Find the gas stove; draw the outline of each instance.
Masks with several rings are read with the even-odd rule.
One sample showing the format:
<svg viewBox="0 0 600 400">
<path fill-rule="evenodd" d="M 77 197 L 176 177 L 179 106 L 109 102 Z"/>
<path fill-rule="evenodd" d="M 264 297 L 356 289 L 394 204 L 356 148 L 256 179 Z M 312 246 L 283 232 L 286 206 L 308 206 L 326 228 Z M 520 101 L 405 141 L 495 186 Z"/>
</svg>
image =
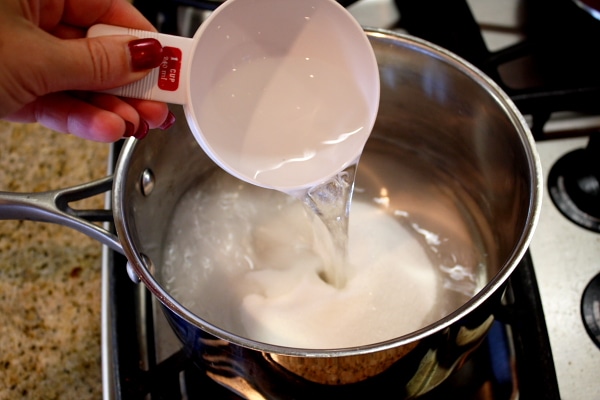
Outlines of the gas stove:
<svg viewBox="0 0 600 400">
<path fill-rule="evenodd" d="M 597 372 L 600 368 L 600 280 L 593 280 L 600 272 L 600 234 L 598 230 L 598 156 L 593 161 L 591 153 L 598 150 L 596 137 L 600 134 L 600 73 L 600 67 L 590 54 L 600 28 L 591 0 L 433 0 L 356 0 L 343 2 L 362 25 L 402 31 L 429 40 L 453 51 L 479 67 L 503 87 L 529 122 L 536 141 L 546 184 L 539 223 L 528 253 L 510 280 L 504 305 L 497 315 L 499 320 L 482 346 L 449 381 L 424 398 L 520 399 L 597 399 L 600 390 Z M 240 399 L 238 395 L 216 384 L 188 360 L 157 307 L 156 300 L 141 286 L 128 280 L 123 256 L 105 250 L 103 270 L 103 370 L 105 399 L 136 398 L 168 399 L 183 398 Z M 162 2 L 134 2 L 163 32 L 191 36 L 198 25 L 221 1 L 172 0 Z M 578 184 L 567 183 L 572 169 L 560 170 L 555 166 L 565 164 L 565 157 L 577 160 L 588 158 L 593 171 L 574 174 Z M 572 187 L 579 185 L 592 194 L 584 194 L 584 212 L 573 212 Z M 113 148 L 113 162 L 119 150 L 118 145 Z"/>
</svg>

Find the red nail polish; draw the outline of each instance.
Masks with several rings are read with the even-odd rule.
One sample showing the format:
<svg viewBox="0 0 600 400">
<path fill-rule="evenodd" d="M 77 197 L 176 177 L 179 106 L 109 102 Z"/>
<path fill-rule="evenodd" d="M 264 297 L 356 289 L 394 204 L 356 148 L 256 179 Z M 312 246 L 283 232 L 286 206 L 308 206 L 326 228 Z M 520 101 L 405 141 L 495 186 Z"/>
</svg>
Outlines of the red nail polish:
<svg viewBox="0 0 600 400">
<path fill-rule="evenodd" d="M 123 137 L 129 137 L 133 136 L 134 132 L 134 124 L 128 121 L 125 121 L 125 133 L 124 131 Z"/>
<path fill-rule="evenodd" d="M 174 114 L 170 111 L 169 111 L 167 116 L 165 120 L 158 128 L 158 129 L 165 130 L 169 129 L 172 125 L 173 126 L 176 121 L 176 118 Z"/>
<path fill-rule="evenodd" d="M 140 123 L 137 131 L 133 136 L 137 139 L 141 139 L 145 138 L 149 131 L 149 126 L 147 122 L 143 120 L 140 120 Z"/>
<path fill-rule="evenodd" d="M 134 40 L 128 43 L 130 52 L 132 69 L 136 71 L 151 69 L 159 66 L 162 61 L 162 54 L 163 50 L 162 46 L 158 40 L 151 38 L 146 38 L 144 39 L 140 39 Z"/>
</svg>

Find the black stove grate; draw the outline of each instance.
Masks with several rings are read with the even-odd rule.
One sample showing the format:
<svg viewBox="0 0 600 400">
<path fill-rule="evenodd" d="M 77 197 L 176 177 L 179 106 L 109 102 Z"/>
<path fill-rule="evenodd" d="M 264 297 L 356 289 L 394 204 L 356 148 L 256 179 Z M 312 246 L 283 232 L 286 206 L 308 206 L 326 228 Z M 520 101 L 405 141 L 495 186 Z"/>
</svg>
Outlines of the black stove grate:
<svg viewBox="0 0 600 400">
<path fill-rule="evenodd" d="M 523 114 L 531 115 L 533 120 L 532 132 L 537 140 L 545 140 L 544 127 L 553 113 L 564 111 L 580 112 L 585 114 L 600 115 L 600 61 L 596 55 L 597 39 L 600 35 L 600 22 L 576 5 L 573 0 L 524 0 L 521 11 L 526 39 L 510 47 L 493 52 L 488 50 L 477 22 L 466 0 L 394 0 L 401 15 L 399 25 L 410 33 L 444 47 L 472 63 L 497 82 L 510 97 Z M 504 78 L 508 75 L 531 75 L 536 74 L 530 86 L 516 87 Z"/>
</svg>

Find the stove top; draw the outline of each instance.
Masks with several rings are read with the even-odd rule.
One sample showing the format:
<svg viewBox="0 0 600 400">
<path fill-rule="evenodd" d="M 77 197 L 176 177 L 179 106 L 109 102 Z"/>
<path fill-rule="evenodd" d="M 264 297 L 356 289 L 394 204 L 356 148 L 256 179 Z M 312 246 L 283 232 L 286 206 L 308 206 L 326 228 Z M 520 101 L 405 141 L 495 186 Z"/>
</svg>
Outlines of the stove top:
<svg viewBox="0 0 600 400">
<path fill-rule="evenodd" d="M 498 321 L 485 342 L 461 369 L 443 386 L 426 397 L 431 399 L 452 397 L 477 399 L 552 398 L 595 399 L 600 391 L 597 373 L 600 368 L 600 349 L 584 325 L 581 310 L 583 292 L 600 270 L 600 234 L 568 220 L 556 207 L 545 189 L 540 219 L 528 254 L 511 278 L 504 305 L 498 313 Z M 474 63 L 504 86 L 531 125 L 546 181 L 553 165 L 570 151 L 587 147 L 589 133 L 600 132 L 599 76 L 582 79 L 589 71 L 582 71 L 576 79 L 551 80 L 557 70 L 549 71 L 539 62 L 551 63 L 542 47 L 542 57 L 532 58 L 527 56 L 539 41 L 529 26 L 533 12 L 541 25 L 549 24 L 563 5 L 572 0 L 466 0 L 359 0 L 344 2 L 362 25 L 404 31 L 442 44 Z M 187 398 L 236 399 L 241 398 L 209 379 L 188 360 L 152 298 L 143 286 L 131 284 L 125 271 L 125 258 L 106 250 L 103 274 L 103 355 L 105 399 L 122 398 Z M 146 15 L 157 17 L 163 31 L 190 36 L 205 12 L 221 2 L 188 0 L 184 2 L 172 1 L 158 11 L 153 2 L 142 2 Z M 456 9 L 451 7 L 466 7 L 475 19 L 458 22 L 451 18 Z M 600 299 L 591 305 L 592 324 L 600 321 Z M 427 21 L 436 26 L 427 32 L 421 13 L 437 16 Z M 563 60 L 557 60 L 556 64 L 558 72 L 573 71 Z M 569 31 L 569 37 L 577 27 L 565 23 L 555 28 Z M 472 40 L 473 32 L 483 34 Z"/>
<path fill-rule="evenodd" d="M 551 346 L 561 393 L 563 398 L 584 399 L 596 399 L 600 390 L 598 375 L 600 368 L 600 350 L 587 334 L 580 311 L 582 297 L 586 286 L 600 271 L 600 234 L 585 229 L 575 224 L 560 213 L 551 200 L 546 189 L 539 222 L 530 247 L 549 333 Z M 570 138 L 537 143 L 545 179 L 556 161 L 570 151 L 583 148 L 587 145 L 587 138 Z"/>
</svg>

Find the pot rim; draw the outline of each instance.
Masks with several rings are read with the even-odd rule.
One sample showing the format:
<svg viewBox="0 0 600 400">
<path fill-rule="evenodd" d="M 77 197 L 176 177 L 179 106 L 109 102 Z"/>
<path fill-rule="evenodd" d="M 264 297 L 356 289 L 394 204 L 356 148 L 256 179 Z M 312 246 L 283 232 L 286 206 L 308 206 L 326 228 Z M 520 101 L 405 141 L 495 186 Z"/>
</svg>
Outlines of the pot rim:
<svg viewBox="0 0 600 400">
<path fill-rule="evenodd" d="M 288 347 L 260 342 L 231 333 L 204 320 L 193 313 L 172 297 L 155 279 L 152 274 L 153 266 L 148 265 L 149 261 L 135 250 L 136 246 L 130 234 L 123 189 L 126 174 L 135 148 L 138 141 L 134 138 L 128 139 L 124 145 L 115 169 L 113 191 L 113 200 L 115 227 L 122 244 L 123 250 L 133 269 L 140 279 L 150 291 L 162 304 L 184 320 L 207 333 L 229 342 L 249 349 L 282 355 L 315 358 L 326 358 L 363 355 L 388 350 L 421 340 L 447 328 L 477 309 L 496 292 L 503 289 L 505 283 L 525 254 L 531 241 L 540 214 L 543 186 L 543 181 L 539 157 L 535 149 L 535 143 L 525 119 L 509 97 L 496 83 L 467 61 L 445 49 L 432 43 L 410 35 L 377 28 L 364 28 L 367 35 L 401 42 L 437 58 L 451 63 L 462 72 L 478 82 L 492 96 L 497 100 L 497 104 L 503 107 L 505 112 L 517 130 L 528 161 L 528 169 L 531 175 L 531 194 L 528 206 L 528 213 L 524 229 L 513 251 L 496 275 L 467 302 L 446 316 L 420 329 L 400 337 L 377 343 L 349 348 L 323 349 L 309 349 Z"/>
</svg>

